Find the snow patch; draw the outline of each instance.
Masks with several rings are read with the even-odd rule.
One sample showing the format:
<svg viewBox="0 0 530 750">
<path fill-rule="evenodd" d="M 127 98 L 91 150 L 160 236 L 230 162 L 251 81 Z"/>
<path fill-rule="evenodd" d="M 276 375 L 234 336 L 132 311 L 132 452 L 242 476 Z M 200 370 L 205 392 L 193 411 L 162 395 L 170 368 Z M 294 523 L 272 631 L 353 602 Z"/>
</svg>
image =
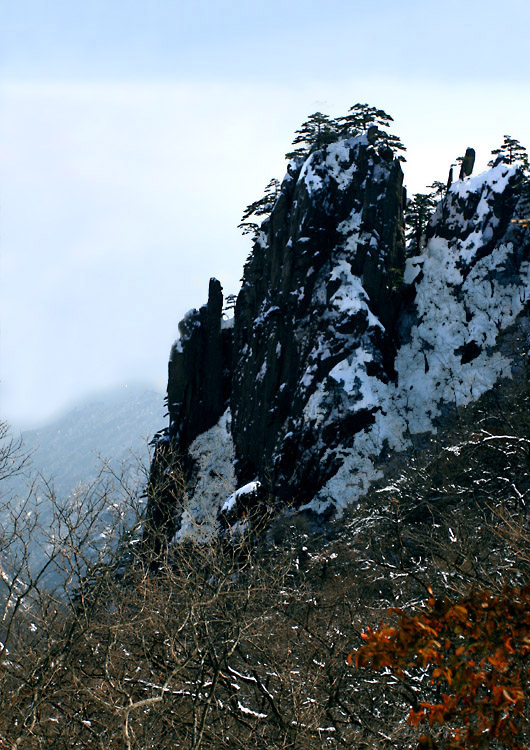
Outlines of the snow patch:
<svg viewBox="0 0 530 750">
<path fill-rule="evenodd" d="M 340 260 L 335 266 L 330 276 L 330 281 L 341 280 L 341 285 L 331 297 L 330 302 L 338 313 L 352 316 L 364 311 L 367 318 L 369 326 L 382 328 L 381 323 L 371 311 L 368 305 L 369 298 L 363 286 L 360 278 L 352 273 L 349 261 L 345 260 Z"/>
<path fill-rule="evenodd" d="M 223 504 L 221 508 L 221 512 L 227 512 L 233 509 L 237 502 L 238 498 L 244 495 L 253 493 L 257 491 L 261 486 L 261 482 L 254 480 L 238 489 L 227 498 Z"/>
<path fill-rule="evenodd" d="M 358 170 L 357 166 L 354 160 L 348 168 L 347 165 L 351 158 L 352 147 L 355 141 L 351 139 L 347 139 L 330 144 L 326 150 L 326 158 L 324 164 L 329 169 L 329 174 L 336 182 L 339 190 L 343 191 L 350 185 L 353 174 Z"/>
<path fill-rule="evenodd" d="M 217 532 L 217 517 L 219 509 L 227 495 L 235 489 L 235 477 L 233 468 L 234 448 L 230 430 L 231 422 L 230 410 L 228 408 L 215 426 L 198 436 L 191 445 L 189 451 L 192 458 L 197 462 L 198 469 L 197 481 L 184 500 L 181 526 L 176 536 L 177 541 L 191 538 L 200 542 L 206 542 Z"/>
<path fill-rule="evenodd" d="M 358 347 L 353 353 L 333 367 L 329 374 L 330 377 L 341 384 L 348 395 L 356 395 L 359 399 L 355 404 L 357 409 L 374 406 L 374 394 L 369 382 L 375 379 L 367 377 L 366 372 L 365 364 L 373 360 L 372 355 L 362 347 Z"/>
<path fill-rule="evenodd" d="M 461 198 L 466 199 L 471 192 L 479 192 L 488 187 L 492 192 L 501 193 L 505 190 L 509 182 L 515 175 L 519 168 L 517 165 L 507 165 L 501 162 L 498 166 L 485 171 L 475 176 L 465 180 L 453 182 L 448 192 L 458 195 Z"/>
<path fill-rule="evenodd" d="M 328 375 L 342 387 L 344 399 L 341 409 L 353 414 L 361 409 L 372 409 L 374 423 L 357 434 L 352 448 L 334 450 L 333 455 L 343 461 L 340 468 L 304 508 L 322 512 L 332 503 L 340 514 L 345 506 L 358 500 L 383 473 L 378 467 L 380 454 L 385 445 L 391 450 L 402 451 L 411 446 L 411 435 L 436 432 L 436 422 L 445 404 L 460 408 L 477 399 L 502 379 L 511 377 L 511 360 L 495 349 L 499 334 L 515 322 L 530 298 L 530 262 L 520 264 L 518 279 L 508 284 L 502 273 L 513 261 L 514 248 L 511 243 L 501 243 L 464 273 L 464 265 L 483 245 L 486 239 L 479 233 L 468 236 L 469 243 L 464 247 L 458 238 L 451 243 L 440 237 L 432 237 L 421 256 L 409 259 L 405 271 L 405 282 L 413 284 L 422 270 L 423 274 L 416 287 L 417 322 L 410 330 L 407 343 L 399 349 L 396 359 L 397 383 L 386 383 L 366 373 L 366 364 L 372 360 L 368 340 L 333 367 Z M 307 401 L 303 416 L 317 428 L 333 423 L 337 406 L 326 382 L 320 382 Z M 502 190 L 513 171 L 501 166 L 496 175 L 480 176 L 458 188 L 462 192 L 486 184 Z M 363 309 L 365 293 L 358 279 L 351 282 L 350 311 Z M 478 353 L 470 362 L 462 362 L 462 351 L 471 341 L 476 344 Z M 348 264 L 340 260 L 332 274 L 334 280 L 348 271 Z M 331 457 L 329 448 L 323 460 Z"/>
<path fill-rule="evenodd" d="M 315 192 L 322 190 L 324 183 L 322 177 L 317 174 L 314 167 L 315 157 L 319 152 L 313 152 L 306 160 L 300 172 L 299 181 L 304 180 L 308 193 L 310 196 Z"/>
</svg>

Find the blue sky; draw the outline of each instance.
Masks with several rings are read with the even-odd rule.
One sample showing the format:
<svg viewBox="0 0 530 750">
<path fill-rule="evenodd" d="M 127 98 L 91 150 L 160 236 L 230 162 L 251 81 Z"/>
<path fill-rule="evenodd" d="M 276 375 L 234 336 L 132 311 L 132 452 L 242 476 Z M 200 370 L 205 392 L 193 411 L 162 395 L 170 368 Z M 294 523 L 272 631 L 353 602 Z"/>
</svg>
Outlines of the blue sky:
<svg viewBox="0 0 530 750">
<path fill-rule="evenodd" d="M 264 3 L 252 3 L 239 0 L 173 0 L 92 0 L 88 3 L 74 0 L 27 0 L 19 3 L 3 3 L 4 59 L 6 72 L 34 76 L 168 79 L 194 77 L 210 79 L 217 77 L 239 80 L 284 80 L 287 71 L 300 78 L 315 77 L 328 78 L 334 68 L 340 78 L 359 65 L 373 72 L 388 73 L 393 63 L 400 64 L 399 77 L 421 75 L 443 79 L 456 75 L 469 80 L 504 78 L 509 67 L 512 80 L 527 81 L 528 64 L 523 61 L 528 41 L 528 4 L 526 0 L 484 1 L 382 0 L 373 4 L 353 0 L 303 1 L 268 0 Z"/>
<path fill-rule="evenodd" d="M 478 170 L 485 167 L 490 152 L 508 132 L 530 147 L 530 5 L 527 0 L 492 2 L 355 2 L 229 2 L 164 0 L 58 1 L 27 0 L 19 3 L 0 2 L 1 38 L 0 118 L 1 280 L 0 394 L 2 415 L 18 426 L 34 426 L 93 391 L 135 380 L 165 386 L 168 352 L 185 310 L 204 303 L 210 275 L 219 276 L 227 293 L 236 292 L 250 242 L 236 228 L 244 205 L 257 198 L 272 175 L 281 178 L 293 132 L 317 108 L 336 117 L 355 102 L 365 102 L 386 109 L 396 120 L 393 129 L 408 147 L 405 177 L 410 193 L 446 176 L 449 163 L 470 144 L 477 149 Z"/>
</svg>

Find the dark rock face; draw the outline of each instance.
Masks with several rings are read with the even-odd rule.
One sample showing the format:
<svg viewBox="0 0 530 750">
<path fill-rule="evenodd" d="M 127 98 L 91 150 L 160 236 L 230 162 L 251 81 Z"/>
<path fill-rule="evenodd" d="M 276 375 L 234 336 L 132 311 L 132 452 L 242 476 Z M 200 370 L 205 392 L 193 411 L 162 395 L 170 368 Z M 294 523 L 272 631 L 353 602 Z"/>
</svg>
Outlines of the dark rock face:
<svg viewBox="0 0 530 750">
<path fill-rule="evenodd" d="M 268 476 L 278 496 L 301 503 L 309 498 L 331 474 L 337 460 L 332 449 L 371 421 L 370 409 L 352 412 L 340 406 L 341 396 L 339 383 L 330 379 L 329 387 L 339 408 L 329 408 L 319 430 L 315 431 L 315 421 L 307 413 L 308 403 L 318 384 L 327 379 L 335 366 L 356 351 L 361 343 L 371 351 L 370 367 L 385 379 L 393 376 L 392 365 L 394 346 L 393 328 L 398 304 L 391 287 L 391 269 L 403 270 L 405 250 L 402 217 L 403 206 L 402 171 L 398 160 L 384 161 L 365 138 L 339 142 L 313 154 L 305 164 L 291 165 L 272 215 L 263 226 L 251 258 L 245 269 L 243 283 L 237 302 L 234 333 L 234 374 L 231 402 L 238 483 Z"/>
<path fill-rule="evenodd" d="M 403 218 L 404 193 L 400 163 L 362 137 L 330 144 L 301 163 L 291 162 L 275 207 L 258 234 L 244 274 L 233 321 L 223 321 L 221 286 L 211 279 L 208 304 L 189 313 L 179 326 L 181 337 L 172 349 L 169 367 L 168 400 L 171 427 L 159 442 L 153 468 L 145 537 L 161 529 L 166 539 L 174 534 L 182 517 L 181 530 L 210 515 L 210 528 L 218 510 L 229 526 L 244 505 L 253 502 L 254 494 L 246 490 L 227 508 L 225 500 L 234 489 L 259 480 L 261 497 L 274 497 L 276 503 L 326 514 L 356 501 L 382 476 L 386 460 L 409 450 L 418 436 L 435 433 L 450 409 L 458 409 L 518 372 L 517 352 L 529 345 L 530 233 L 510 220 L 530 214 L 528 186 L 518 168 L 503 164 L 470 180 L 454 182 L 429 223 L 426 249 L 405 261 Z M 175 468 L 180 461 L 181 483 L 175 483 Z"/>
<path fill-rule="evenodd" d="M 225 410 L 230 392 L 231 372 L 231 332 L 222 328 L 223 295 L 220 283 L 212 277 L 209 287 L 208 303 L 198 310 L 191 310 L 179 324 L 180 339 L 174 344 L 170 354 L 168 380 L 169 437 L 178 452 L 184 453 L 196 436 L 215 425 Z"/>
<path fill-rule="evenodd" d="M 210 279 L 208 303 L 198 310 L 192 309 L 179 324 L 180 339 L 172 346 L 168 370 L 168 390 L 169 430 L 161 432 L 155 446 L 155 454 L 151 466 L 148 487 L 148 504 L 144 534 L 144 541 L 155 557 L 159 554 L 166 540 L 172 538 L 180 523 L 185 493 L 195 470 L 194 462 L 187 449 L 196 437 L 216 424 L 226 408 L 230 392 L 232 347 L 231 330 L 223 328 L 222 316 L 223 300 L 221 285 L 216 279 Z"/>
</svg>

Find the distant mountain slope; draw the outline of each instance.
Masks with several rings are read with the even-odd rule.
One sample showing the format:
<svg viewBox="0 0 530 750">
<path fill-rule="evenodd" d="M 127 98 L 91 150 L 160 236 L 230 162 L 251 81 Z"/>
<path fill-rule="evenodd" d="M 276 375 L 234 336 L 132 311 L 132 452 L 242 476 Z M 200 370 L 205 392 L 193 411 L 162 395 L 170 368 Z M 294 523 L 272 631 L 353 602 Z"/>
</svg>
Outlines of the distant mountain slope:
<svg viewBox="0 0 530 750">
<path fill-rule="evenodd" d="M 103 461 L 109 461 L 115 468 L 134 455 L 148 462 L 148 442 L 159 428 L 164 413 L 163 396 L 157 391 L 140 386 L 131 386 L 115 389 L 95 396 L 85 403 L 74 408 L 55 421 L 41 428 L 21 433 L 25 449 L 32 453 L 29 471 L 30 478 L 40 473 L 46 479 L 52 480 L 57 496 L 65 496 L 72 492 L 79 483 L 89 482 L 97 476 Z M 7 484 L 8 490 L 20 492 L 27 483 L 27 477 L 19 477 Z"/>
<path fill-rule="evenodd" d="M 51 424 L 22 434 L 24 450 L 32 455 L 23 474 L 4 480 L 0 487 L 0 522 L 8 531 L 13 541 L 2 550 L 2 570 L 26 570 L 24 559 L 27 554 L 31 575 L 36 575 L 45 565 L 53 550 L 64 549 L 46 579 L 47 585 L 52 585 L 70 577 L 67 558 L 72 545 L 84 536 L 88 557 L 112 539 L 122 521 L 131 522 L 133 512 L 123 505 L 125 493 L 118 480 L 124 470 L 136 497 L 142 493 L 146 482 L 144 470 L 149 467 L 149 443 L 164 416 L 163 394 L 141 386 L 130 386 L 103 393 L 76 407 Z M 75 534 L 69 538 L 67 532 L 69 523 Z M 103 467 L 107 467 L 102 476 L 98 479 Z M 16 527 L 11 521 L 17 517 Z"/>
</svg>

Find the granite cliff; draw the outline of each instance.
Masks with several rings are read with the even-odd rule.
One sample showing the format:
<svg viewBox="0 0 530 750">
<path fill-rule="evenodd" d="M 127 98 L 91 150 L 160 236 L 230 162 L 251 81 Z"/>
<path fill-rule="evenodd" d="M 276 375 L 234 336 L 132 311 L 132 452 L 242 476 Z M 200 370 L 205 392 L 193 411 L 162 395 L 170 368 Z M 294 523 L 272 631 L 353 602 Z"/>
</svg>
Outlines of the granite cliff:
<svg viewBox="0 0 530 750">
<path fill-rule="evenodd" d="M 438 205 L 428 225 L 425 248 L 407 257 L 403 215 L 406 199 L 400 160 L 366 135 L 340 140 L 290 163 L 274 208 L 256 235 L 253 250 L 247 262 L 233 317 L 225 317 L 220 282 L 211 279 L 207 305 L 186 315 L 179 327 L 180 337 L 171 350 L 168 386 L 169 427 L 160 433 L 152 466 L 146 534 L 165 538 L 213 532 L 220 514 L 234 524 L 249 503 L 272 502 L 276 511 L 288 506 L 313 512 L 324 518 L 355 502 L 382 476 L 394 456 L 405 455 L 423 436 L 435 434 L 454 412 L 508 379 L 522 376 L 522 352 L 529 350 L 530 232 L 511 220 L 530 215 L 528 182 L 518 166 L 501 163 L 483 174 L 454 183 Z"/>
</svg>

